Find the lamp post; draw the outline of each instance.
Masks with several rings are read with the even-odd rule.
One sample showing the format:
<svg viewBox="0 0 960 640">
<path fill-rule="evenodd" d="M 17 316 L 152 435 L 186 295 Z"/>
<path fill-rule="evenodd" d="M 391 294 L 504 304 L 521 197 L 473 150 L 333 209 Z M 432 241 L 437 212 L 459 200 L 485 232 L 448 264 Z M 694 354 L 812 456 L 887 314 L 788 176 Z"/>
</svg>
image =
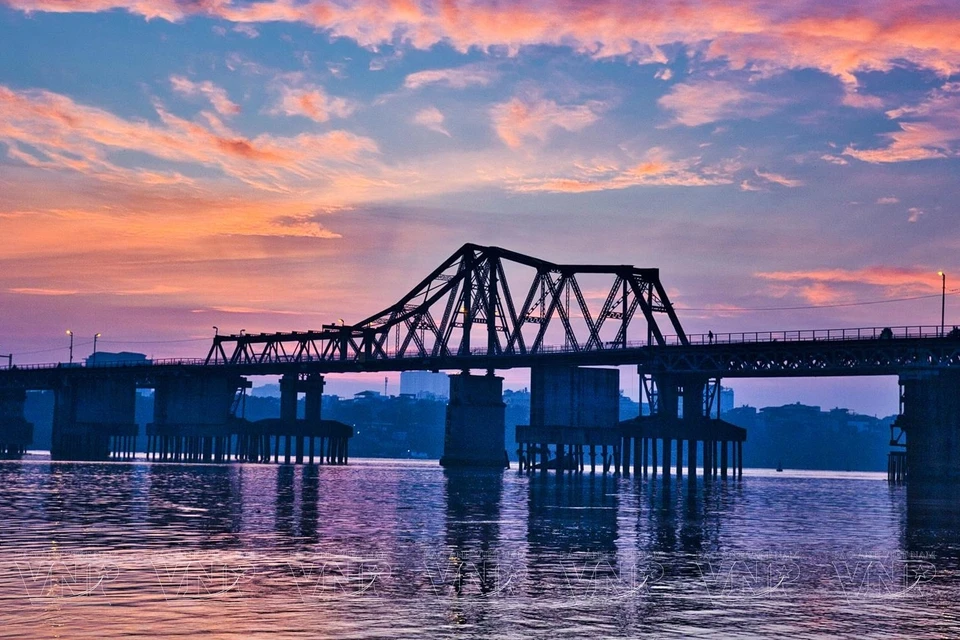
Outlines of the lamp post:
<svg viewBox="0 0 960 640">
<path fill-rule="evenodd" d="M 102 334 L 98 332 L 94 335 L 93 342 L 93 352 L 92 356 L 94 361 L 96 360 L 95 355 L 96 357 L 97 351 L 97 343 L 98 339 Z"/>
<path fill-rule="evenodd" d="M 941 320 L 941 331 L 940 336 L 944 338 L 945 318 L 945 272 L 941 270 L 937 274 L 941 276 L 942 281 Z"/>
<path fill-rule="evenodd" d="M 65 333 L 70 337 L 69 354 L 69 362 L 71 365 L 73 361 L 73 357 L 74 335 L 72 330 L 68 329 Z"/>
</svg>

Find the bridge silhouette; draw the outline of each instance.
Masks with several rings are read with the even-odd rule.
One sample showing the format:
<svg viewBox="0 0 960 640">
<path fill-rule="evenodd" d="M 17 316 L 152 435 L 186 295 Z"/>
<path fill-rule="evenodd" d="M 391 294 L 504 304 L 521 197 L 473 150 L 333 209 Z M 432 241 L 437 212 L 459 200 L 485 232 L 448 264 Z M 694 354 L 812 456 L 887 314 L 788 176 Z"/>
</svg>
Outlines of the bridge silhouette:
<svg viewBox="0 0 960 640">
<path fill-rule="evenodd" d="M 954 377 L 960 369 L 960 331 L 944 334 L 943 327 L 919 326 L 702 334 L 686 334 L 656 270 L 625 265 L 558 264 L 501 248 L 465 244 L 393 305 L 355 324 L 327 324 L 316 330 L 215 336 L 206 357 L 78 367 L 60 364 L 19 365 L 0 370 L 0 443 L 13 456 L 23 451 L 22 391 L 29 389 L 52 389 L 75 405 L 91 404 L 89 420 L 79 420 L 66 405 L 59 411 L 61 431 L 79 434 L 98 431 L 96 425 L 129 424 L 127 399 L 95 400 L 105 385 L 119 386 L 125 399 L 136 387 L 170 388 L 169 380 L 180 380 L 161 421 L 200 434 L 194 437 L 233 437 L 221 416 L 181 419 L 172 415 L 191 402 L 215 404 L 218 416 L 226 395 L 244 387 L 246 375 L 279 375 L 290 396 L 279 420 L 256 438 L 309 436 L 311 446 L 322 422 L 315 396 L 325 374 L 421 370 L 462 372 L 464 399 L 472 394 L 470 370 L 494 371 L 519 367 L 552 368 L 635 365 L 656 420 L 634 425 L 633 439 L 650 440 L 646 432 L 662 434 L 710 417 L 721 378 L 896 375 L 902 380 L 900 434 L 891 441 L 903 445 L 902 431 L 912 428 L 911 449 L 919 432 L 948 434 L 960 413 L 945 397 L 935 401 L 935 411 L 909 400 L 960 388 Z M 706 445 L 720 420 L 701 424 L 682 439 Z M 937 474 L 960 475 L 960 454 L 956 461 L 922 462 Z M 626 468 L 630 440 L 603 439 Z M 297 393 L 305 392 L 314 414 L 298 422 L 295 416 Z M 742 444 L 744 436 L 727 428 L 726 435 Z M 217 381 L 217 392 L 203 390 L 203 382 Z M 203 450 L 198 459 L 219 458 Z M 564 466 L 559 447 L 555 466 Z M 100 443 L 96 452 L 113 451 Z M 253 459 L 264 458 L 261 445 Z"/>
</svg>

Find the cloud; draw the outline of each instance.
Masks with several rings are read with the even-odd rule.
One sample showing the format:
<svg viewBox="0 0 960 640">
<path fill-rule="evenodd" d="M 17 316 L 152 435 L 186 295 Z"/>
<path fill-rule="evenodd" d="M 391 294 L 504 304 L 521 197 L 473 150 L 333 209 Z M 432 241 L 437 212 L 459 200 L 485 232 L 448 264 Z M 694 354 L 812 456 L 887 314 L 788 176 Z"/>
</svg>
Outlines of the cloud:
<svg viewBox="0 0 960 640">
<path fill-rule="evenodd" d="M 777 282 L 798 283 L 817 283 L 839 285 L 866 285 L 882 287 L 890 289 L 890 293 L 902 293 L 904 289 L 940 291 L 940 279 L 936 275 L 936 269 L 913 267 L 897 267 L 875 266 L 858 269 L 829 269 L 769 272 L 755 274 L 761 278 Z"/>
<path fill-rule="evenodd" d="M 238 24 L 233 27 L 233 31 L 237 33 L 241 34 L 251 39 L 257 38 L 260 34 L 258 30 L 253 26 L 249 24 Z"/>
<path fill-rule="evenodd" d="M 923 209 L 915 207 L 908 208 L 908 223 L 914 223 L 918 222 L 921 217 L 926 213 Z"/>
<path fill-rule="evenodd" d="M 431 106 L 421 110 L 416 113 L 413 120 L 417 124 L 423 126 L 433 131 L 440 133 L 449 137 L 450 134 L 443 125 L 445 119 L 443 113 L 435 107 Z"/>
<path fill-rule="evenodd" d="M 511 187 L 513 191 L 528 192 L 583 193 L 622 189 L 639 186 L 712 186 L 732 184 L 734 168 L 723 166 L 703 166 L 699 158 L 672 160 L 667 152 L 659 148 L 652 148 L 641 161 L 622 168 L 614 165 L 576 165 L 573 173 L 567 176 L 547 178 L 522 178 Z"/>
<path fill-rule="evenodd" d="M 514 98 L 505 103 L 498 104 L 491 108 L 490 113 L 495 131 L 504 143 L 513 148 L 520 148 L 526 140 L 533 139 L 545 142 L 553 130 L 560 129 L 575 133 L 599 120 L 599 113 L 604 107 L 603 103 L 594 100 L 582 105 L 560 105 L 554 101 L 533 96 Z"/>
<path fill-rule="evenodd" d="M 139 152 L 170 163 L 185 163 L 218 168 L 226 175 L 259 189 L 284 191 L 295 181 L 331 174 L 330 169 L 378 150 L 373 140 L 342 131 L 332 131 L 322 134 L 303 133 L 289 138 L 264 134 L 250 138 L 233 131 L 211 113 L 202 113 L 202 120 L 190 121 L 174 116 L 158 103 L 155 107 L 159 121 L 127 120 L 101 109 L 80 104 L 63 95 L 41 90 L 14 91 L 0 84 L 0 141 L 6 144 L 9 156 L 33 167 L 74 171 L 106 180 L 128 181 L 132 179 L 160 184 L 181 184 L 191 182 L 176 172 L 121 167 L 110 158 L 123 150 Z"/>
<path fill-rule="evenodd" d="M 868 163 L 891 163 L 956 157 L 960 148 L 960 82 L 951 82 L 932 92 L 918 104 L 887 111 L 886 115 L 898 123 L 898 130 L 880 135 L 890 142 L 886 147 L 863 150 L 857 149 L 851 145 L 844 150 L 844 154 Z"/>
<path fill-rule="evenodd" d="M 521 3 L 493 3 L 486 0 L 449 0 L 441 3 L 424 0 L 361 0 L 343 4 L 319 0 L 266 0 L 259 2 L 216 0 L 185 2 L 181 0 L 3 0 L 9 7 L 28 12 L 100 12 L 120 9 L 146 18 L 179 22 L 195 16 L 245 24 L 276 22 L 301 23 L 327 32 L 330 36 L 349 38 L 370 49 L 402 43 L 424 50 L 445 43 L 460 51 L 501 49 L 513 55 L 524 47 L 541 45 L 562 46 L 595 58 L 619 57 L 640 63 L 667 62 L 663 49 L 678 45 L 710 61 L 723 61 L 728 67 L 770 74 L 779 70 L 813 68 L 835 76 L 848 86 L 856 86 L 858 73 L 889 70 L 900 65 L 930 70 L 945 77 L 960 70 L 960 21 L 953 0 L 907 0 L 873 3 L 854 11 L 817 0 L 782 3 L 748 0 L 732 4 L 716 2 L 699 3 L 693 11 L 685 0 L 673 0 L 642 7 L 616 0 L 597 0 L 587 3 L 548 2 L 544 0 Z"/>
<path fill-rule="evenodd" d="M 788 178 L 782 175 L 771 172 L 763 172 L 757 169 L 754 172 L 756 176 L 768 182 L 780 185 L 785 187 L 792 188 L 803 186 L 804 182 L 800 180 Z"/>
<path fill-rule="evenodd" d="M 891 196 L 881 197 L 876 200 L 876 204 L 885 205 L 896 204 L 900 202 L 899 198 Z"/>
<path fill-rule="evenodd" d="M 304 80 L 301 74 L 292 74 L 282 74 L 273 84 L 274 91 L 278 94 L 276 101 L 269 111 L 272 115 L 281 115 L 306 117 L 317 122 L 326 122 L 332 117 L 345 118 L 351 115 L 357 107 L 348 100 L 337 97 L 330 97 L 322 87 Z"/>
<path fill-rule="evenodd" d="M 415 90 L 433 84 L 438 84 L 458 89 L 474 86 L 488 86 L 496 77 L 495 72 L 475 65 L 471 65 L 457 68 L 435 69 L 420 71 L 407 75 L 404 81 L 404 88 Z"/>
<path fill-rule="evenodd" d="M 658 100 L 658 106 L 673 113 L 672 123 L 692 127 L 722 120 L 752 118 L 766 115 L 774 111 L 776 104 L 774 100 L 758 93 L 745 90 L 728 81 L 716 80 L 701 80 L 696 82 L 675 84 L 669 92 Z"/>
<path fill-rule="evenodd" d="M 230 100 L 226 91 L 209 81 L 196 83 L 183 76 L 174 75 L 170 77 L 171 86 L 175 92 L 185 96 L 202 96 L 206 98 L 218 113 L 225 116 L 235 115 L 241 112 L 240 106 Z"/>
</svg>

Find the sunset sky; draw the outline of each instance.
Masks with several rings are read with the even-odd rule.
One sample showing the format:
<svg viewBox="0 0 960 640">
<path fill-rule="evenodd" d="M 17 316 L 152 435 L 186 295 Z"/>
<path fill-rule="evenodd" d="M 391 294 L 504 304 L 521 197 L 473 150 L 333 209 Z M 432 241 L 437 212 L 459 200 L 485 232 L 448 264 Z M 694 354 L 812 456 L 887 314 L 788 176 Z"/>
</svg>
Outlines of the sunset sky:
<svg viewBox="0 0 960 640">
<path fill-rule="evenodd" d="M 499 245 L 557 262 L 625 264 L 658 268 L 688 332 L 940 324 L 941 269 L 947 273 L 947 325 L 960 322 L 960 207 L 960 6 L 954 1 L 579 2 L 227 0 L 0 0 L 0 350 L 21 363 L 67 360 L 67 327 L 77 333 L 77 357 L 88 355 L 93 334 L 102 331 L 101 349 L 141 351 L 156 356 L 204 356 L 212 332 L 303 330 L 343 318 L 356 321 L 387 306 L 465 242 Z M 800 400 L 882 414 L 897 410 L 890 380 L 843 383 L 736 383 L 739 404 Z"/>
</svg>

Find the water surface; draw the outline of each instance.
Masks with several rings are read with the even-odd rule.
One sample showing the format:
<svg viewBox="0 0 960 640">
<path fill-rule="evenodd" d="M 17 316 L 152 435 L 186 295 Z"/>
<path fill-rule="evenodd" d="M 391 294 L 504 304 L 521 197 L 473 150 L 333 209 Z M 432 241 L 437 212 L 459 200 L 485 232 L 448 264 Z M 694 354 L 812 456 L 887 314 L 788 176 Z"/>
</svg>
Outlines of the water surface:
<svg viewBox="0 0 960 640">
<path fill-rule="evenodd" d="M 431 637 L 617 637 L 656 636 L 820 637 L 824 635 L 940 638 L 960 635 L 960 527 L 955 497 L 939 491 L 887 486 L 884 474 L 745 470 L 742 482 L 711 483 L 653 479 L 442 471 L 434 462 L 351 460 L 350 466 L 317 468 L 268 465 L 183 465 L 148 463 L 52 463 L 43 459 L 0 463 L 0 637 L 189 637 L 206 632 L 216 637 L 364 638 Z"/>
</svg>

